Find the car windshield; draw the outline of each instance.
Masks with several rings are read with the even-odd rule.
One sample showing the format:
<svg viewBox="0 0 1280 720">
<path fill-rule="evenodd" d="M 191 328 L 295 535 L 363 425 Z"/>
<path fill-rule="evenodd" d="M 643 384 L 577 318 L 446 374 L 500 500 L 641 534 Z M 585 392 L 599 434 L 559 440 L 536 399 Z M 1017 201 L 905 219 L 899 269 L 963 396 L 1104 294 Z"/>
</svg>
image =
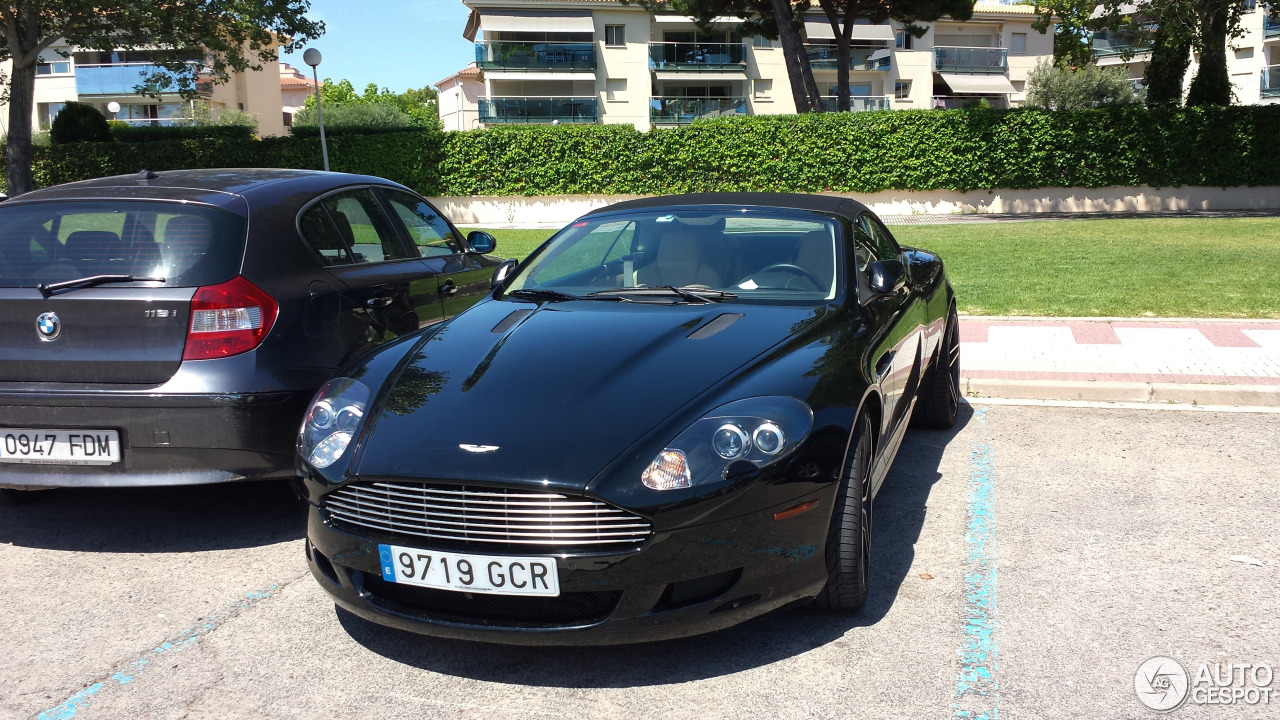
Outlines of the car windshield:
<svg viewBox="0 0 1280 720">
<path fill-rule="evenodd" d="M 34 287 L 101 275 L 121 275 L 142 278 L 164 278 L 168 288 L 219 284 L 238 274 L 245 248 L 245 221 L 240 217 L 220 209 L 183 203 L 128 201 L 54 201 L 0 206 L 0 287 Z"/>
<path fill-rule="evenodd" d="M 816 302 L 835 298 L 838 293 L 837 228 L 834 221 L 814 214 L 765 210 L 669 208 L 652 211 L 582 218 L 557 234 L 527 262 L 507 286 L 507 293 L 551 290 L 573 296 L 612 296 L 644 302 L 662 294 L 645 288 L 673 288 L 672 297 L 689 299 L 688 290 L 715 299 Z"/>
</svg>

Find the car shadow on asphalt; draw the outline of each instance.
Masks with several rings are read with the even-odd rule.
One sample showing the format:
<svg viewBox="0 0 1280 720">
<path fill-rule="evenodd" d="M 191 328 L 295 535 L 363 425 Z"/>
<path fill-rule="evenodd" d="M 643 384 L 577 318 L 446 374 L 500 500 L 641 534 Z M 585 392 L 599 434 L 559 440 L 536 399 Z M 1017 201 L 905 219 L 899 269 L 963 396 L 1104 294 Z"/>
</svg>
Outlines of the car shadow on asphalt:
<svg viewBox="0 0 1280 720">
<path fill-rule="evenodd" d="M 0 505 L 0 544 L 55 550 L 78 551 L 170 553 L 254 547 L 303 538 L 305 534 L 305 507 L 294 495 L 287 482 L 265 481 L 193 486 L 142 488 L 64 488 L 50 493 L 27 505 Z"/>
<path fill-rule="evenodd" d="M 339 622 L 354 640 L 372 652 L 398 662 L 445 675 L 510 684 L 574 688 L 629 687 L 671 684 L 721 676 L 771 664 L 832 643 L 856 645 L 858 638 L 846 635 L 858 628 L 876 624 L 888 614 L 911 568 L 933 485 L 941 478 L 940 465 L 944 449 L 972 418 L 971 406 L 962 405 L 957 423 L 950 431 L 909 431 L 874 507 L 873 550 L 870 593 L 862 610 L 853 614 L 817 611 L 810 604 L 782 609 L 723 631 L 691 638 L 617 647 L 541 647 L 505 646 L 426 637 L 372 623 L 335 606 Z"/>
</svg>

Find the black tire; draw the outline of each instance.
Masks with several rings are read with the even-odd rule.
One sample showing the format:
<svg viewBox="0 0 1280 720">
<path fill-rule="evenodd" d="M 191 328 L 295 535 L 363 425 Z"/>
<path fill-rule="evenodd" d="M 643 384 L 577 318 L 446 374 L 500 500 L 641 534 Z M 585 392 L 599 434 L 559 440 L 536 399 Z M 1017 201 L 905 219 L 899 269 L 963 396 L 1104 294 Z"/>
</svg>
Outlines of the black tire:
<svg viewBox="0 0 1280 720">
<path fill-rule="evenodd" d="M 857 611 L 867 598 L 870 559 L 872 508 L 871 488 L 872 444 L 871 423 L 865 413 L 858 418 L 844 475 L 836 499 L 825 550 L 828 575 L 827 583 L 814 602 L 819 609 L 841 611 Z"/>
<path fill-rule="evenodd" d="M 949 314 L 942 342 L 936 352 L 920 387 L 919 397 L 912 419 L 915 426 L 931 429 L 947 429 L 953 427 L 957 418 L 960 394 L 960 351 L 958 314 L 953 307 Z"/>
<path fill-rule="evenodd" d="M 47 496 L 53 490 L 28 490 L 8 489 L 0 488 L 0 505 L 8 505 L 10 506 L 27 504 L 35 502 Z"/>
</svg>

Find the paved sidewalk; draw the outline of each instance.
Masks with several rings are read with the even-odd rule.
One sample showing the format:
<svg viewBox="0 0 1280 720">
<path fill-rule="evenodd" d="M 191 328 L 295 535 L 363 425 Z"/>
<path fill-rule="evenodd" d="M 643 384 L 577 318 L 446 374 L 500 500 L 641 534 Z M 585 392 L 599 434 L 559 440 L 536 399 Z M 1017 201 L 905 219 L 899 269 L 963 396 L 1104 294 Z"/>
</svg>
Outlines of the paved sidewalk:
<svg viewBox="0 0 1280 720">
<path fill-rule="evenodd" d="M 1280 321 L 1188 320 L 1096 318 L 961 318 L 962 380 L 967 397 L 1126 402 L 1184 403 L 1197 405 L 1280 406 Z"/>
</svg>

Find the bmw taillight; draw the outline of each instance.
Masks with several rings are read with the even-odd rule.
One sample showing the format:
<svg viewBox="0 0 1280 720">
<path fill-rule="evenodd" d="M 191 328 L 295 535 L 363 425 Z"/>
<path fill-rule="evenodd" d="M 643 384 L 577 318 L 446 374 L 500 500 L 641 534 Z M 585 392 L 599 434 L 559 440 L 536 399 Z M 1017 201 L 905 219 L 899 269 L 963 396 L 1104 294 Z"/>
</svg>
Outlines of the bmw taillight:
<svg viewBox="0 0 1280 720">
<path fill-rule="evenodd" d="M 258 346 L 269 332 L 276 319 L 278 305 L 271 296 L 240 275 L 229 281 L 218 285 L 198 288 L 191 300 L 190 324 L 183 356 L 183 360 L 199 360 L 232 356 L 252 350 Z"/>
</svg>

